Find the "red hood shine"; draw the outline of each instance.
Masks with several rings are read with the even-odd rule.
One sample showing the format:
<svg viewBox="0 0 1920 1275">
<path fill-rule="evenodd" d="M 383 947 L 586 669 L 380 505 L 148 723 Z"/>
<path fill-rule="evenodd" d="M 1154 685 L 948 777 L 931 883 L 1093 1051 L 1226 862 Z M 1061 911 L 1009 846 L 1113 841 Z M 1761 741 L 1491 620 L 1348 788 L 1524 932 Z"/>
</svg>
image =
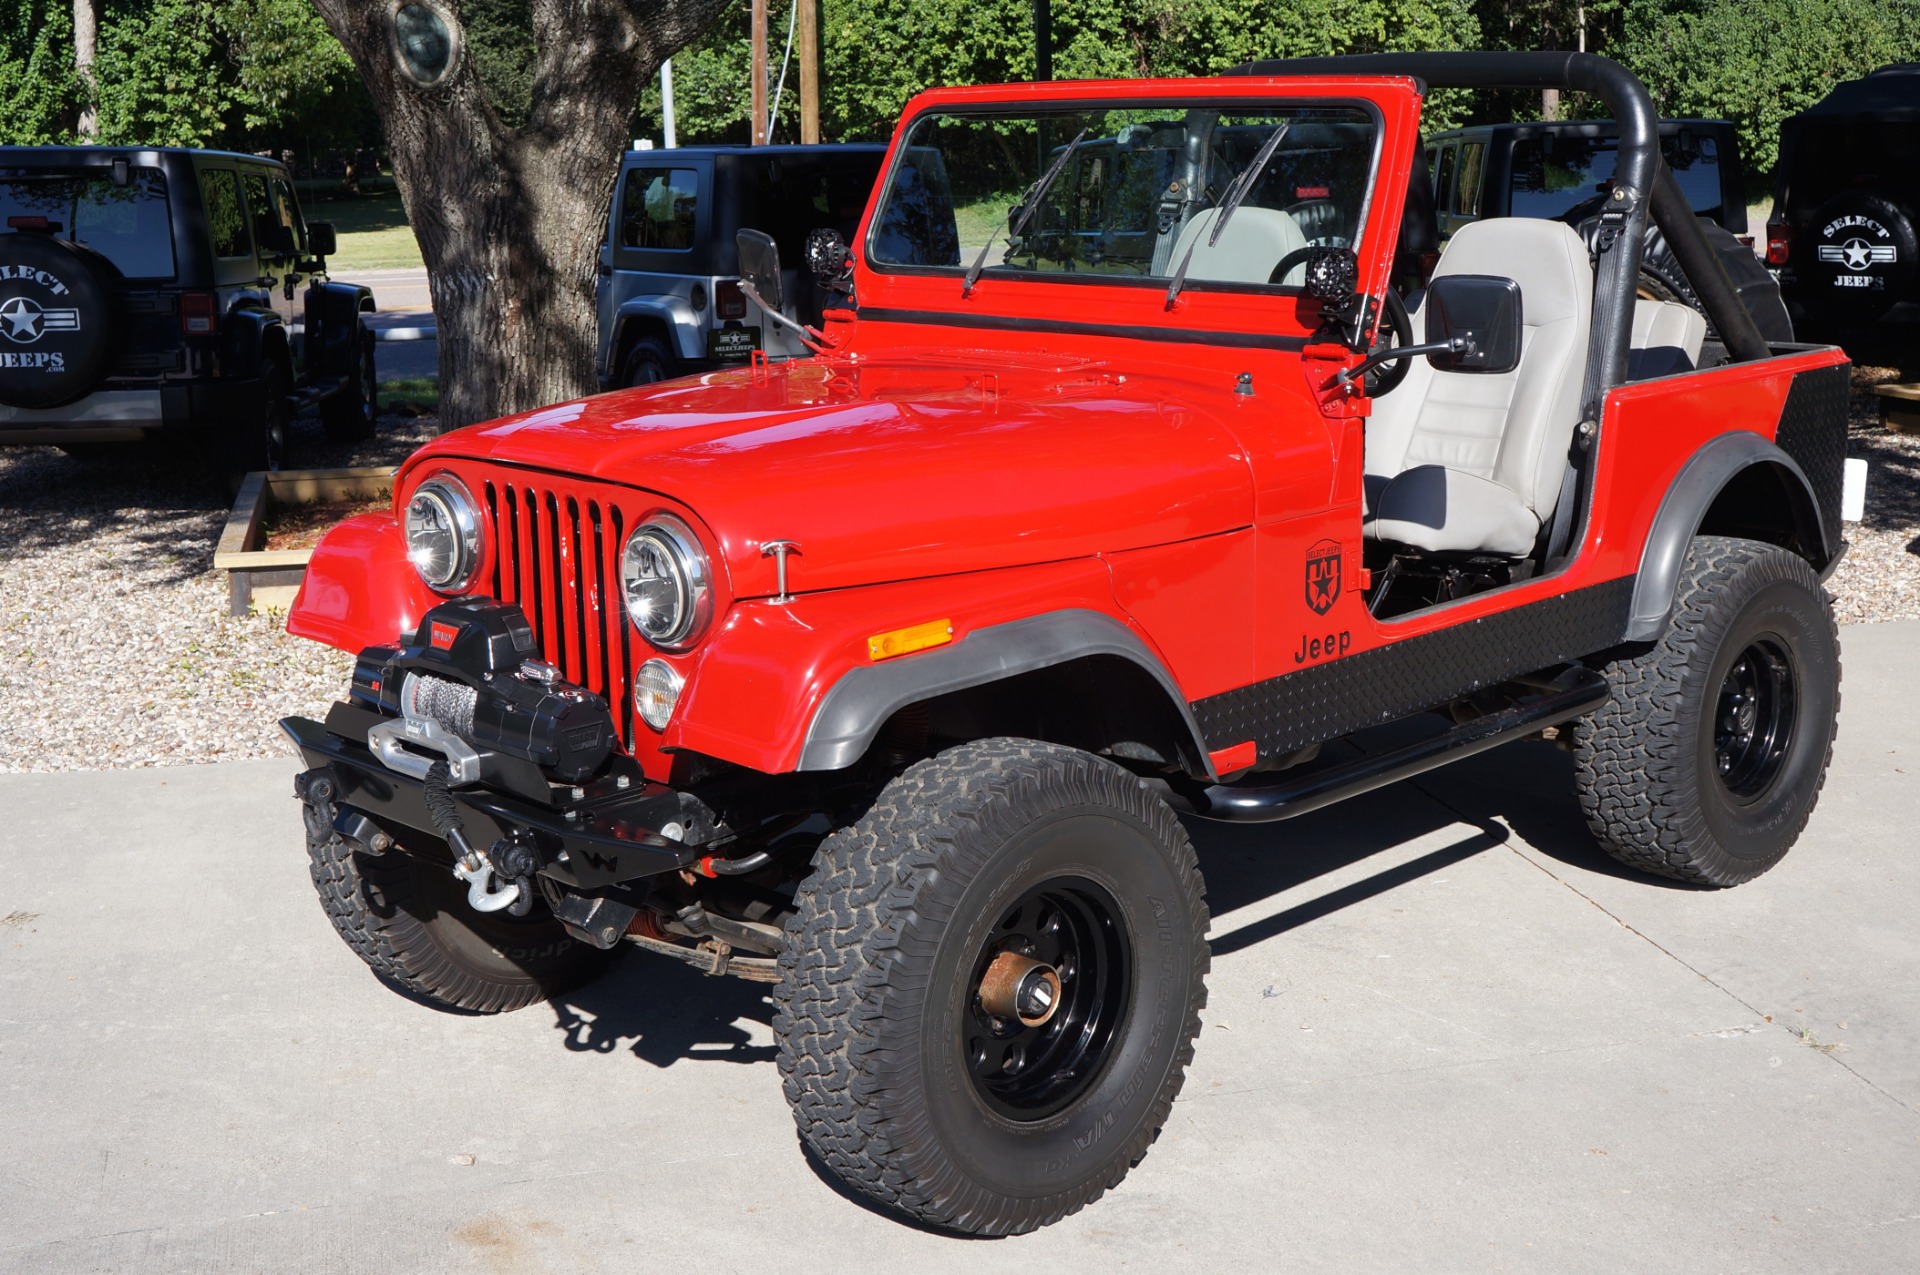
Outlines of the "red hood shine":
<svg viewBox="0 0 1920 1275">
<path fill-rule="evenodd" d="M 773 569 L 758 547 L 772 539 L 795 541 L 790 587 L 800 592 L 1060 560 L 1184 540 L 1247 525 L 1253 521 L 1253 484 L 1242 448 L 1222 422 L 1179 403 L 1179 390 L 1168 381 L 1091 362 L 989 351 L 890 352 L 885 359 L 825 359 L 725 372 L 580 400 L 471 427 L 431 442 L 408 463 L 410 470 L 436 459 L 466 458 L 588 476 L 661 494 L 690 508 L 714 534 L 739 597 L 773 593 Z"/>
</svg>

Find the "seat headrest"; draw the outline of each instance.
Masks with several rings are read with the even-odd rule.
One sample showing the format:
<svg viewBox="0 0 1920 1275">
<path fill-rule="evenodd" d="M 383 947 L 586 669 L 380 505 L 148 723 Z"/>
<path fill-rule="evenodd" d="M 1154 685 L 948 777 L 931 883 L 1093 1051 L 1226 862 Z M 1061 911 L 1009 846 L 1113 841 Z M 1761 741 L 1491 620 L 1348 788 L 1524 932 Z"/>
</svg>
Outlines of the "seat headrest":
<svg viewBox="0 0 1920 1275">
<path fill-rule="evenodd" d="M 1514 279 L 1521 287 L 1524 322 L 1530 327 L 1572 318 L 1591 309 L 1593 273 L 1585 244 L 1572 228 L 1558 221 L 1510 217 L 1475 221 L 1457 231 L 1443 252 L 1433 277 L 1452 275 L 1486 275 Z"/>
</svg>

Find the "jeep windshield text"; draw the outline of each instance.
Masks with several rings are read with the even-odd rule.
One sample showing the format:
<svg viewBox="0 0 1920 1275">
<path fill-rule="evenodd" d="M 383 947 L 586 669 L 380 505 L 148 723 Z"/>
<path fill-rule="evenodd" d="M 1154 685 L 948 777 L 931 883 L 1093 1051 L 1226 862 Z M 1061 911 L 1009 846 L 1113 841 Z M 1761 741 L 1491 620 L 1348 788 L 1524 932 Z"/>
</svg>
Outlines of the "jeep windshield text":
<svg viewBox="0 0 1920 1275">
<path fill-rule="evenodd" d="M 431 1002 L 493 1012 L 565 992 L 629 946 L 772 985 L 780 1072 L 804 1143 L 853 1188 L 923 1223 L 990 1235 L 1033 1230 L 1092 1202 L 1147 1152 L 1192 1059 L 1209 959 L 1202 883 L 1181 817 L 1280 821 L 1556 725 L 1596 839 L 1628 865 L 1693 882 L 1734 886 L 1778 862 L 1811 814 L 1830 753 L 1838 695 L 1837 637 L 1821 581 L 1838 560 L 1847 363 L 1837 349 L 1767 344 L 1661 162 L 1655 116 L 1642 85 L 1605 59 L 1561 53 L 1403 55 L 1260 64 L 1212 79 L 938 89 L 909 103 L 854 241 L 814 237 L 806 254 L 837 300 L 804 335 L 816 358 L 713 372 L 532 411 L 436 439 L 401 469 L 393 512 L 346 521 L 316 551 L 288 628 L 357 655 L 351 686 L 322 722 L 291 717 L 314 881 L 340 934 L 380 974 Z M 1418 127 L 1427 87 L 1546 87 L 1593 91 L 1626 124 L 1593 246 L 1560 221 L 1494 217 L 1460 228 L 1436 263 Z M 1705 309 L 1634 296 L 1648 218 L 1657 220 Z M 740 234 L 742 288 L 770 322 L 787 300 L 774 240 Z M 1422 714 L 1434 726 L 1364 750 L 1328 744 Z"/>
</svg>

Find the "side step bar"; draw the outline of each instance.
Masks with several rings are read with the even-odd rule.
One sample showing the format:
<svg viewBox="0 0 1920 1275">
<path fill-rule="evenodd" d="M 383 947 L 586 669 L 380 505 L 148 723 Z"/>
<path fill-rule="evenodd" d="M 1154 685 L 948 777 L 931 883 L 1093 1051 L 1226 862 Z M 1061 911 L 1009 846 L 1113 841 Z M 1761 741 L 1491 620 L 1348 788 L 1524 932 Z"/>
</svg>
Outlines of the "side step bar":
<svg viewBox="0 0 1920 1275">
<path fill-rule="evenodd" d="M 1592 670 L 1576 668 L 1560 676 L 1539 695 L 1529 697 L 1497 713 L 1456 726 L 1441 735 L 1399 749 L 1334 765 L 1277 785 L 1257 787 L 1221 784 L 1184 794 L 1174 791 L 1174 805 L 1187 807 L 1194 815 L 1225 822 L 1256 823 L 1289 819 L 1448 764 L 1596 710 L 1610 698 L 1607 679 Z"/>
</svg>

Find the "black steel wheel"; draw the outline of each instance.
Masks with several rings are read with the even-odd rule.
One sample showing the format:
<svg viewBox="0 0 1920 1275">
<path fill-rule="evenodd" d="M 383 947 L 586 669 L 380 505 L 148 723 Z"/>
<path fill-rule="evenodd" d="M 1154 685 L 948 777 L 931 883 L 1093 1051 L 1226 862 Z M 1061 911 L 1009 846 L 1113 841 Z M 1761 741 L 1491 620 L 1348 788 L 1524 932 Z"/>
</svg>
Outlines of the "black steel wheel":
<svg viewBox="0 0 1920 1275">
<path fill-rule="evenodd" d="M 1110 762 L 1062 746 L 994 738 L 964 745 L 914 765 L 886 787 L 861 821 L 826 838 L 795 898 L 775 998 L 779 1065 L 803 1142 L 849 1186 L 925 1224 L 975 1234 L 1002 1235 L 1030 1231 L 1074 1212 L 1117 1184 L 1146 1152 L 1183 1081 L 1205 996 L 1207 914 L 1191 845 L 1174 814 L 1140 779 Z"/>
<path fill-rule="evenodd" d="M 1637 869 L 1700 884 L 1728 887 L 1752 879 L 1780 862 L 1805 827 L 1823 786 L 1837 724 L 1840 668 L 1837 632 L 1831 606 L 1811 566 L 1785 548 L 1739 539 L 1699 536 L 1692 544 L 1667 632 L 1657 643 L 1614 660 L 1606 670 L 1614 694 L 1607 704 L 1572 728 L 1579 794 L 1590 827 L 1605 850 Z"/>
<path fill-rule="evenodd" d="M 1714 712 L 1714 757 L 1717 776 L 1730 795 L 1748 802 L 1763 795 L 1779 777 L 1792 744 L 1797 702 L 1793 661 L 1778 634 L 1758 636 L 1732 661 L 1722 682 Z"/>
<path fill-rule="evenodd" d="M 975 989 L 968 1014 L 959 1021 L 959 1045 L 977 1092 L 989 1107 L 1013 1121 L 1037 1122 L 1072 1104 L 1103 1073 L 1128 1002 L 1134 956 L 1121 920 L 1121 908 L 1104 886 L 1086 877 L 1066 876 L 1042 881 L 1012 903 L 979 951 L 969 980 Z"/>
</svg>

